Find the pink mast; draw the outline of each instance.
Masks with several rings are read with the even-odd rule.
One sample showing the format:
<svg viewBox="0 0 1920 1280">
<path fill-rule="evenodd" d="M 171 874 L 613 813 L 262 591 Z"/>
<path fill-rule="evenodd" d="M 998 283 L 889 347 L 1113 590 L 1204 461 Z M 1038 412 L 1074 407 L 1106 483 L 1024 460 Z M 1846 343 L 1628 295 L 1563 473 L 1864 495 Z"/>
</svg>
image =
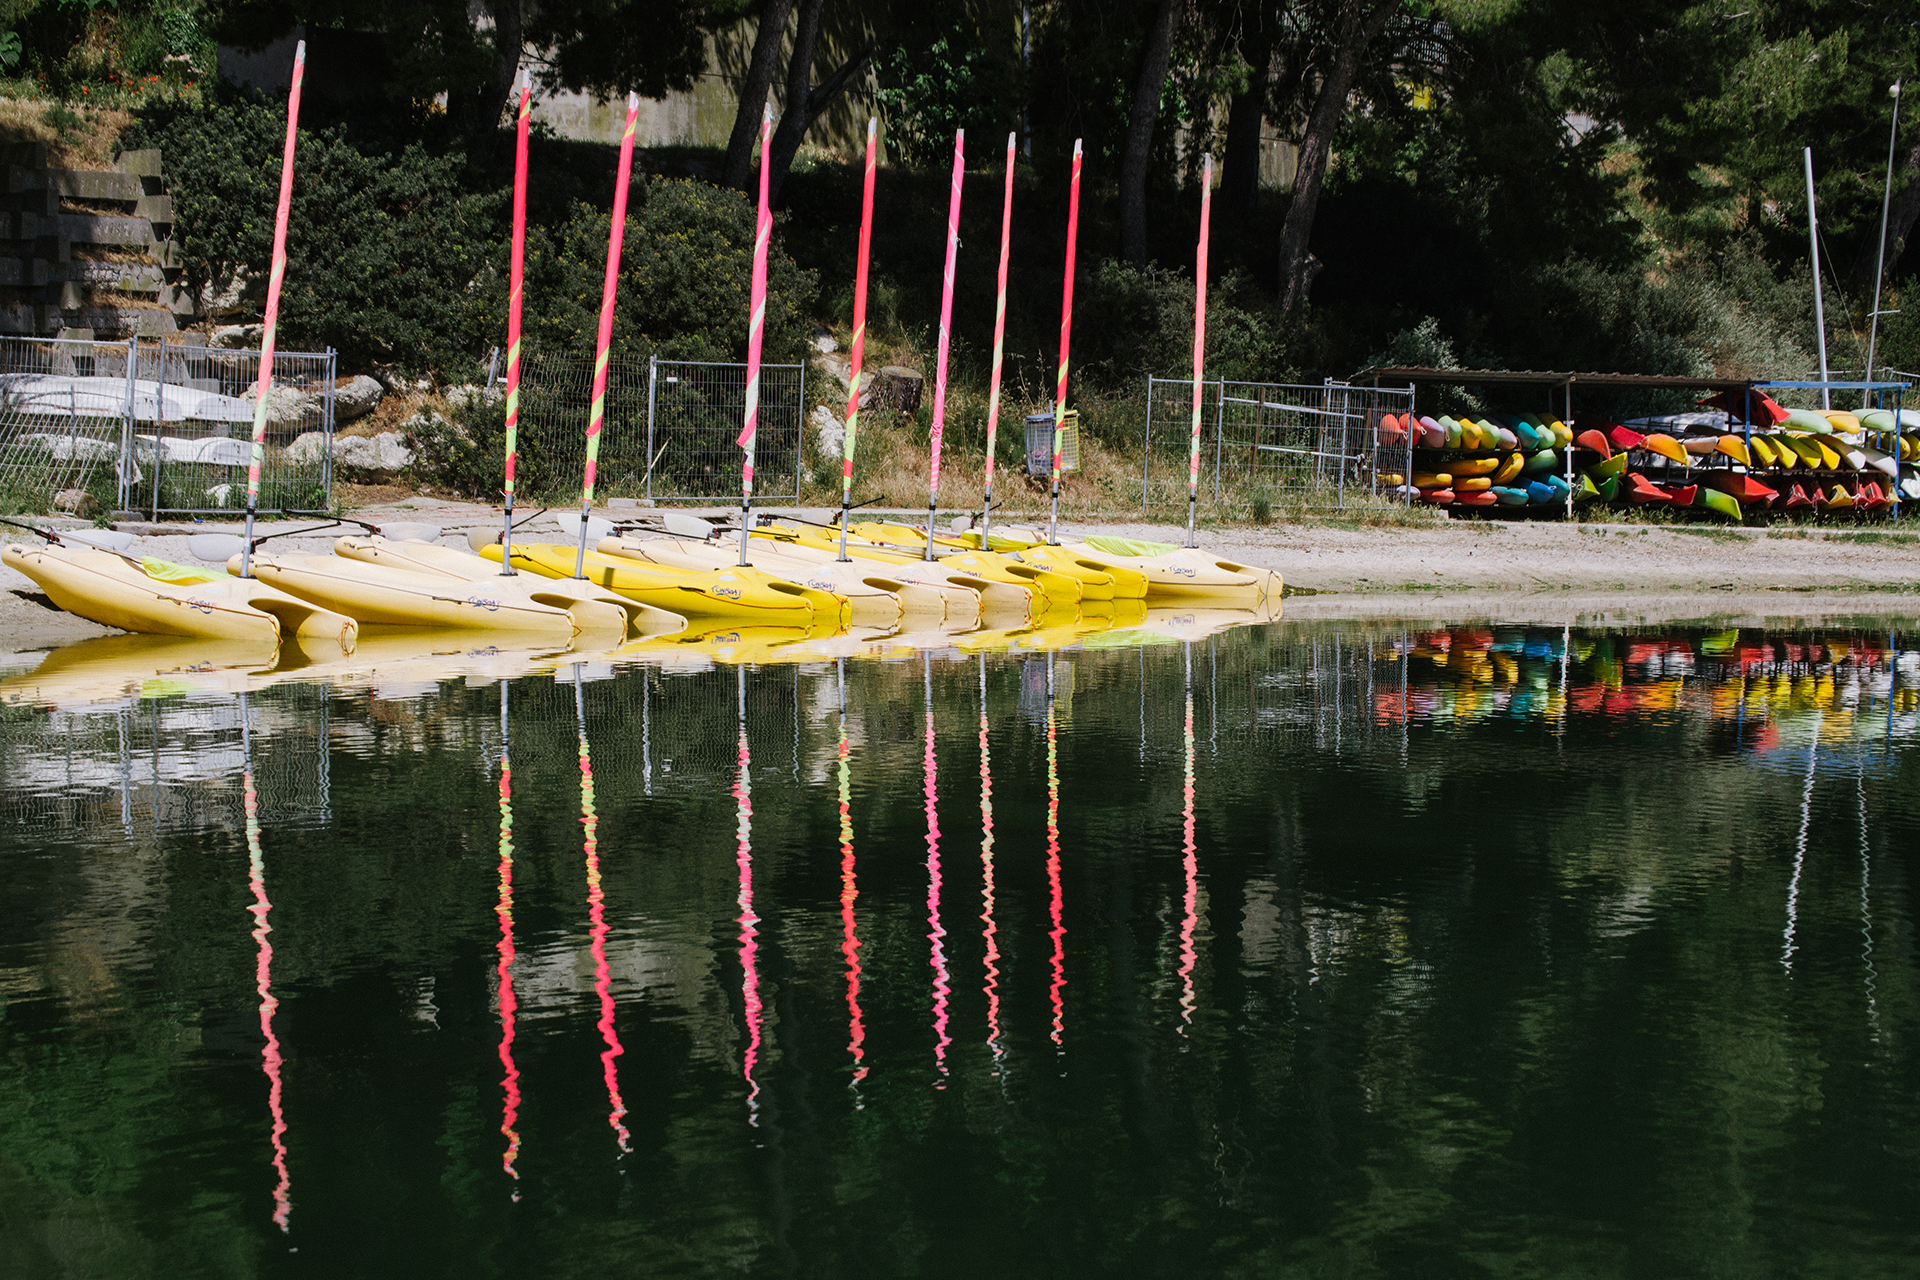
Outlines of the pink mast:
<svg viewBox="0 0 1920 1280">
<path fill-rule="evenodd" d="M 599 441 L 604 420 L 610 344 L 619 271 L 638 104 L 637 94 L 630 93 L 619 158 L 598 329 L 589 422 L 587 429 L 578 550 L 574 578 L 584 578 L 584 561 L 597 469 Z"/>
<path fill-rule="evenodd" d="M 1082 141 L 1076 140 L 1073 156 L 1062 302 L 1060 352 L 1056 393 L 1051 474 L 1051 512 L 1048 542 L 1058 545 L 1057 527 L 1062 457 L 1062 442 L 1066 394 L 1068 389 L 1070 340 L 1077 231 L 1077 212 L 1082 166 Z"/>
<path fill-rule="evenodd" d="M 1188 547 L 1196 547 L 1195 532 L 1203 388 L 1210 203 L 1210 191 L 1212 179 L 1212 158 L 1208 154 L 1203 161 L 1201 208 L 1196 264 L 1195 286 L 1196 290 L 1193 353 L 1193 391 L 1189 467 L 1189 500 Z"/>
<path fill-rule="evenodd" d="M 744 424 L 738 443 L 743 450 L 741 522 L 739 564 L 744 567 L 748 564 L 748 542 L 751 526 L 750 508 L 753 486 L 760 384 L 760 374 L 766 310 L 767 264 L 772 221 L 769 206 L 769 173 L 773 115 L 770 103 L 764 108 L 755 242 L 752 266 Z"/>
<path fill-rule="evenodd" d="M 990 378 L 990 390 L 984 474 L 985 480 L 980 536 L 980 549 L 990 551 L 989 538 L 993 493 L 997 431 L 1002 371 L 1009 257 L 1009 246 L 1017 133 L 1008 134 L 1002 230 L 1000 246 L 994 340 Z"/>
<path fill-rule="evenodd" d="M 514 575 L 511 545 L 516 468 L 524 256 L 530 113 L 530 73 L 523 73 L 517 122 L 515 186 L 513 195 L 506 384 L 503 548 L 502 575 Z"/>
<path fill-rule="evenodd" d="M 849 562 L 846 541 L 857 432 L 857 426 L 864 347 L 865 315 L 876 166 L 877 120 L 871 117 L 868 124 L 861 228 L 859 240 L 850 359 L 850 388 L 843 445 L 843 494 L 839 561 Z"/>
<path fill-rule="evenodd" d="M 286 247 L 297 136 L 297 125 L 304 72 L 305 40 L 297 43 L 289 93 L 286 131 L 272 255 L 264 315 L 262 341 L 247 486 L 247 503 L 241 577 L 251 577 L 251 551 L 265 449 L 265 432 L 277 330 L 277 315 L 287 258 Z"/>
<path fill-rule="evenodd" d="M 941 313 L 938 335 L 938 360 L 930 432 L 929 510 L 925 559 L 931 561 L 934 556 L 935 520 L 942 448 L 952 305 L 958 244 L 958 223 L 961 204 L 964 173 L 964 130 L 957 130 L 955 139 Z"/>
</svg>

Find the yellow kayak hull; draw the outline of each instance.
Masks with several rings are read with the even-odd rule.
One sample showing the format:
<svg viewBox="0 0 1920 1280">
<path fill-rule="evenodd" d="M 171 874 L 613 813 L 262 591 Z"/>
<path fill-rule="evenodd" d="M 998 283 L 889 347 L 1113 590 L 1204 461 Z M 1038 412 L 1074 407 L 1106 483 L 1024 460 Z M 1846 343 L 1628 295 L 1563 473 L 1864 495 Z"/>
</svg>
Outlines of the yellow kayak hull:
<svg viewBox="0 0 1920 1280">
<path fill-rule="evenodd" d="M 939 560 L 930 562 L 909 553 L 882 548 L 850 538 L 848 548 L 850 557 L 882 566 L 881 571 L 890 576 L 931 585 L 971 590 L 979 597 L 981 617 L 1025 619 L 1031 612 L 1044 610 L 1049 600 L 1033 582 L 1009 576 L 987 576 L 956 569 Z M 756 531 L 754 537 L 764 537 L 784 553 L 823 563 L 837 559 L 837 540 L 782 526 L 776 530 Z"/>
<path fill-rule="evenodd" d="M 1212 555 L 1201 549 L 1182 548 L 1149 557 L 1120 557 L 1085 544 L 1067 544 L 1075 554 L 1099 564 L 1114 564 L 1143 574 L 1147 580 L 1146 597 L 1150 600 L 1190 600 L 1237 601 L 1280 600 L 1284 582 L 1278 572 Z"/>
<path fill-rule="evenodd" d="M 521 632 L 569 643 L 577 631 L 573 616 L 565 609 L 535 602 L 509 580 L 476 581 L 353 560 L 335 555 L 254 554 L 252 570 L 261 579 L 292 594 L 346 614 L 362 624 Z M 238 555 L 229 566 L 237 568 Z"/>
<path fill-rule="evenodd" d="M 959 561 L 963 572 L 991 577 L 997 580 L 1031 582 L 1053 602 L 1114 599 L 1117 592 L 1113 576 L 1099 566 L 1081 565 L 1062 555 L 1045 562 L 1034 559 L 1027 549 L 1012 553 L 978 550 L 962 539 L 936 535 L 933 540 L 935 558 L 944 563 Z M 898 547 L 909 553 L 924 553 L 928 541 L 923 530 L 891 522 L 867 522 L 852 526 L 851 533 L 876 545 Z"/>
<path fill-rule="evenodd" d="M 684 630 L 688 621 L 685 615 L 648 605 L 594 585 L 571 579 L 556 580 L 537 574 L 503 576 L 498 562 L 442 545 L 413 541 L 392 541 L 376 536 L 347 536 L 335 541 L 336 556 L 418 572 L 440 574 L 462 581 L 513 588 L 537 603 L 567 610 L 582 634 L 614 630 L 626 639 L 671 634 Z"/>
<path fill-rule="evenodd" d="M 35 581 L 59 608 L 104 625 L 146 634 L 210 638 L 276 645 L 294 635 L 311 641 L 330 642 L 350 653 L 357 638 L 356 620 L 291 595 L 262 580 L 227 577 L 216 570 L 208 571 L 208 582 L 171 582 L 154 578 L 121 557 L 108 552 L 68 547 L 33 548 L 14 544 L 0 554 L 1 561 Z"/>
<path fill-rule="evenodd" d="M 621 595 L 695 619 L 732 619 L 738 622 L 812 629 L 817 626 L 844 627 L 850 623 L 850 606 L 844 597 L 792 583 L 754 568 L 700 571 L 676 570 L 589 550 L 584 557 L 586 580 Z M 516 543 L 513 549 L 514 567 L 555 579 L 572 577 L 578 550 L 570 544 Z M 502 550 L 497 544 L 480 549 L 482 555 L 498 563 Z"/>
<path fill-rule="evenodd" d="M 885 577 L 869 564 L 814 563 L 750 547 L 750 566 L 790 582 L 847 598 L 852 626 L 896 627 L 909 608 L 944 618 L 947 603 L 939 589 Z M 689 539 L 609 537 L 597 544 L 602 553 L 666 567 L 704 572 L 738 567 L 738 548 Z M 977 612 L 977 596 L 961 605 Z"/>
</svg>

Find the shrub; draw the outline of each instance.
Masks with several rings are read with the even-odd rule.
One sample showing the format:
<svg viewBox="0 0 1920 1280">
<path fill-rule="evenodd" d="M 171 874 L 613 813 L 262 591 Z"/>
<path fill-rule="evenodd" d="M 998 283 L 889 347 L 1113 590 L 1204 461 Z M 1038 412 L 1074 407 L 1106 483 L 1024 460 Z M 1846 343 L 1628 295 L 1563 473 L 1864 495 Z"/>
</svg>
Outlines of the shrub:
<svg viewBox="0 0 1920 1280">
<path fill-rule="evenodd" d="M 1079 284 L 1075 305 L 1074 356 L 1081 377 L 1107 387 L 1148 373 L 1172 377 L 1191 370 L 1194 296 L 1192 278 L 1157 267 L 1139 268 L 1114 258 L 1101 261 Z M 1286 324 L 1238 273 L 1230 273 L 1208 289 L 1206 376 L 1249 381 L 1289 381 Z"/>
</svg>

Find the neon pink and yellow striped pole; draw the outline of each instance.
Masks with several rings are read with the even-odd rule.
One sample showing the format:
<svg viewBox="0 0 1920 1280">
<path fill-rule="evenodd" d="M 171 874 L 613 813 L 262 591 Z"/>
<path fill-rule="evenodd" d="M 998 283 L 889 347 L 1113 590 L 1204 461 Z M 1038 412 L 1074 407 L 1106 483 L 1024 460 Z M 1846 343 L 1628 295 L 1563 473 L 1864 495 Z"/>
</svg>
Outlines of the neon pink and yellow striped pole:
<svg viewBox="0 0 1920 1280">
<path fill-rule="evenodd" d="M 773 117 L 772 108 L 769 104 L 764 108 L 755 242 L 751 281 L 747 373 L 743 430 L 737 442 L 743 450 L 741 523 L 739 565 L 747 566 L 751 518 L 750 509 L 753 486 L 761 364 L 766 309 L 767 263 L 772 221 L 769 206 L 769 170 Z"/>
<path fill-rule="evenodd" d="M 930 432 L 930 462 L 929 507 L 925 559 L 930 562 L 934 557 L 935 520 L 944 428 L 944 416 L 952 308 L 958 242 L 958 222 L 962 197 L 964 173 L 964 129 L 956 131 L 951 181 L 949 218 L 938 341 L 938 360 Z"/>
<path fill-rule="evenodd" d="M 877 119 L 870 117 L 867 133 L 862 219 L 859 240 L 850 360 L 850 389 L 843 446 L 843 499 L 840 526 L 839 562 L 849 562 L 846 545 L 853 475 L 864 346 L 865 314 L 877 154 Z"/>
<path fill-rule="evenodd" d="M 638 105 L 637 94 L 630 93 L 620 150 L 598 329 L 589 422 L 586 434 L 586 452 L 575 579 L 584 578 L 584 558 L 596 477 L 599 442 L 604 420 L 610 348 Z"/>
<path fill-rule="evenodd" d="M 1189 468 L 1189 499 L 1188 548 L 1197 546 L 1195 534 L 1203 389 L 1210 205 L 1210 193 L 1212 178 L 1212 159 L 1210 154 L 1203 158 L 1203 177 L 1195 279 L 1196 294 L 1193 351 L 1193 389 Z"/>
<path fill-rule="evenodd" d="M 523 73 L 517 122 L 515 186 L 513 195 L 506 383 L 504 492 L 504 523 L 502 539 L 502 575 L 514 575 L 511 546 L 515 492 L 523 288 L 530 111 L 530 73 Z"/>
<path fill-rule="evenodd" d="M 980 528 L 980 548 L 990 551 L 989 540 L 995 466 L 995 456 L 1002 373 L 1009 256 L 1009 248 L 1017 133 L 1009 132 L 1007 144 L 1002 232 L 1000 242 L 994 339 L 991 369 L 984 480 L 983 510 Z"/>
<path fill-rule="evenodd" d="M 263 332 L 248 476 L 246 517 L 241 577 L 250 577 L 253 536 L 265 450 L 264 441 L 277 330 L 277 313 L 287 260 L 286 246 L 297 135 L 297 125 L 304 72 L 305 40 L 297 43 L 289 93 L 286 131 L 271 264 L 263 323 Z"/>
<path fill-rule="evenodd" d="M 1082 141 L 1077 139 L 1073 154 L 1061 320 L 1060 354 L 1055 402 L 1051 478 L 1051 511 L 1048 542 L 1058 546 L 1057 525 L 1062 463 L 1062 445 L 1066 396 L 1069 382 L 1069 363 L 1073 286 L 1075 268 L 1077 225 L 1077 211 L 1082 165 Z"/>
</svg>

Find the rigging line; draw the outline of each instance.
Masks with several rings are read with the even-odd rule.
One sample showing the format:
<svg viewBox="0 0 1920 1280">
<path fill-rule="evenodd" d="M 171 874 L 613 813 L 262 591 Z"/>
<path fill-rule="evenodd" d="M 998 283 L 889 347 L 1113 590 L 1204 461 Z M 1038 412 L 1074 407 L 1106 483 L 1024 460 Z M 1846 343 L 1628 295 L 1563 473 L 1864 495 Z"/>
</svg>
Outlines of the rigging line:
<svg viewBox="0 0 1920 1280">
<path fill-rule="evenodd" d="M 1796 936 L 1798 899 L 1810 832 L 1811 802 L 1816 772 L 1818 737 L 1824 716 L 1823 711 L 1816 720 L 1813 737 L 1809 745 L 1807 774 L 1803 792 L 1801 822 L 1797 838 L 1793 872 L 1789 890 L 1782 962 L 1784 970 L 1791 977 L 1793 958 L 1798 948 Z"/>
</svg>

